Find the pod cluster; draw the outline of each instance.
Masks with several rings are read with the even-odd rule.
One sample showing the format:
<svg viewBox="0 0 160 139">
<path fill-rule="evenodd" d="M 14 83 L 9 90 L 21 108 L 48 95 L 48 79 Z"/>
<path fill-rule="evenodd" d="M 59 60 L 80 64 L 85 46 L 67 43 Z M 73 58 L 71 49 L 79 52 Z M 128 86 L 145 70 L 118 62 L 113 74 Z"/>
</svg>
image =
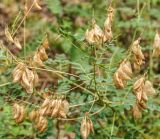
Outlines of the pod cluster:
<svg viewBox="0 0 160 139">
<path fill-rule="evenodd" d="M 66 116 L 69 111 L 69 105 L 68 101 L 64 100 L 60 98 L 54 99 L 46 98 L 41 106 L 39 112 L 40 110 L 40 114 L 44 116 L 48 116 L 54 118 L 66 118 Z"/>
<path fill-rule="evenodd" d="M 17 82 L 21 84 L 21 86 L 25 89 L 27 93 L 33 93 L 33 90 L 34 86 L 38 83 L 38 79 L 39 81 L 38 75 L 35 70 L 31 69 L 28 68 L 25 64 L 21 63 L 19 63 L 15 68 L 12 73 L 13 77 L 13 82 L 17 83 Z"/>
<path fill-rule="evenodd" d="M 33 109 L 29 114 L 29 119 L 35 124 L 35 128 L 40 132 L 46 131 L 44 130 L 47 128 L 48 124 L 47 117 L 56 118 L 66 118 L 67 114 L 69 110 L 69 105 L 68 101 L 61 98 L 51 99 L 53 98 L 46 98 L 42 104 L 39 109 L 35 110 Z"/>
<path fill-rule="evenodd" d="M 92 27 L 89 31 L 89 29 L 86 30 L 85 37 L 86 41 L 90 44 L 99 43 L 106 42 L 106 41 L 111 39 L 113 37 L 112 34 L 112 29 L 111 29 L 113 18 L 114 13 L 114 9 L 111 7 L 109 7 L 108 12 L 108 14 L 104 24 L 104 28 L 103 30 L 97 25 L 95 20 L 92 21 Z"/>
<path fill-rule="evenodd" d="M 148 97 L 151 96 L 155 95 L 156 93 L 155 89 L 154 89 L 152 84 L 151 82 L 147 80 L 145 82 L 145 77 L 143 77 L 139 78 L 134 84 L 133 87 L 133 91 L 136 97 L 136 103 L 134 107 L 133 108 L 133 116 L 136 118 L 140 118 L 141 116 L 141 110 L 146 109 L 147 109 L 147 105 L 146 102 L 148 101 Z"/>
</svg>

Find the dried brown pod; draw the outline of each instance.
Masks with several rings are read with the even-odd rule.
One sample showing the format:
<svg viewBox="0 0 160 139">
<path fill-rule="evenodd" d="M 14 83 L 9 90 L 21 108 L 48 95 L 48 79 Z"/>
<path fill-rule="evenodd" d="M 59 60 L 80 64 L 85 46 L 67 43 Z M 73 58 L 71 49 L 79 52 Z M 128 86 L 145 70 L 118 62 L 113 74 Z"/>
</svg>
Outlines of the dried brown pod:
<svg viewBox="0 0 160 139">
<path fill-rule="evenodd" d="M 13 119 L 17 122 L 15 123 L 20 123 L 24 120 L 25 116 L 25 108 L 24 107 L 19 105 L 20 104 L 15 103 L 13 106 Z"/>
<path fill-rule="evenodd" d="M 147 109 L 147 105 L 145 100 L 144 102 L 143 98 L 140 102 L 137 102 L 138 107 L 142 110 L 145 109 Z"/>
<path fill-rule="evenodd" d="M 132 109 L 133 117 L 136 119 L 138 119 L 142 117 L 142 114 L 140 109 L 138 105 L 136 104 L 135 104 Z"/>
<path fill-rule="evenodd" d="M 12 73 L 13 77 L 13 82 L 19 82 L 24 89 L 25 89 L 27 93 L 33 93 L 33 88 L 38 82 L 38 74 L 34 71 L 36 70 L 29 69 L 25 64 L 21 63 L 19 63 L 13 71 Z"/>
<path fill-rule="evenodd" d="M 6 27 L 5 30 L 5 36 L 7 37 L 8 41 L 12 42 L 13 44 L 14 42 L 14 40 L 10 32 L 9 31 L 8 27 Z"/>
<path fill-rule="evenodd" d="M 48 38 L 46 37 L 43 42 L 42 45 L 43 48 L 48 49 L 49 49 L 49 45 Z"/>
<path fill-rule="evenodd" d="M 37 85 L 39 81 L 39 77 L 36 71 L 34 69 L 33 72 L 34 76 L 33 85 L 36 86 Z"/>
<path fill-rule="evenodd" d="M 121 78 L 120 80 L 119 73 L 117 72 L 115 72 L 113 76 L 113 80 L 116 87 L 119 88 L 124 88 L 124 84 L 122 80 Z"/>
<path fill-rule="evenodd" d="M 22 48 L 22 47 L 18 39 L 18 38 L 15 37 L 14 39 L 14 43 L 17 48 L 21 50 Z"/>
<path fill-rule="evenodd" d="M 40 115 L 45 116 L 49 116 L 55 118 L 66 118 L 66 116 L 69 110 L 69 104 L 67 100 L 63 100 L 60 98 L 55 99 L 47 98 L 46 98 L 41 106 L 39 111 Z"/>
<path fill-rule="evenodd" d="M 49 47 L 49 45 L 47 37 L 46 37 L 43 42 L 42 45 L 38 48 L 33 57 L 33 59 L 34 63 L 42 67 L 44 67 L 43 61 L 47 60 L 48 58 L 48 54 L 47 56 L 46 49 L 50 48 Z"/>
<path fill-rule="evenodd" d="M 140 78 L 134 83 L 133 87 L 133 91 L 135 94 L 138 101 L 139 102 L 140 102 L 144 99 L 145 101 L 147 99 L 145 93 L 143 91 L 145 80 L 144 76 Z"/>
<path fill-rule="evenodd" d="M 145 81 L 145 77 L 143 76 L 140 78 L 134 83 L 133 88 L 133 92 L 134 92 L 136 96 L 136 100 L 137 102 L 136 104 L 137 106 L 140 110 L 147 109 L 147 105 L 146 103 L 148 100 L 148 96 L 151 96 L 155 94 L 155 91 L 153 87 L 151 82 L 147 80 L 148 81 Z"/>
<path fill-rule="evenodd" d="M 111 39 L 113 37 L 112 33 L 112 29 L 111 28 L 114 14 L 114 9 L 110 6 L 108 9 L 108 14 L 104 24 L 104 42 Z"/>
<path fill-rule="evenodd" d="M 24 89 L 25 87 L 26 92 L 29 93 L 33 93 L 33 87 L 34 79 L 34 75 L 33 71 L 26 67 L 24 72 L 23 73 L 22 77 L 21 84 L 23 87 Z"/>
<path fill-rule="evenodd" d="M 44 67 L 43 61 L 42 61 L 39 53 L 37 52 L 36 52 L 33 58 L 34 63 L 42 67 Z"/>
<path fill-rule="evenodd" d="M 140 70 L 142 64 L 146 63 L 144 62 L 145 58 L 141 50 L 140 43 L 140 39 L 142 38 L 138 38 L 138 39 L 134 41 L 131 48 L 132 48 L 132 51 L 134 55 L 134 69 L 136 70 Z"/>
<path fill-rule="evenodd" d="M 50 106 L 49 104 L 46 111 L 46 115 L 51 116 L 52 116 L 52 112 L 55 107 L 57 103 L 57 100 L 53 99 L 54 100 L 50 100 Z"/>
<path fill-rule="evenodd" d="M 134 92 L 138 92 L 143 90 L 145 79 L 143 75 L 142 77 L 137 80 L 136 81 L 133 86 L 133 90 Z"/>
<path fill-rule="evenodd" d="M 117 70 L 114 74 L 113 79 L 114 83 L 117 88 L 124 88 L 126 81 L 131 79 L 132 71 L 131 65 L 130 62 L 125 60 L 125 61 L 122 62 Z"/>
<path fill-rule="evenodd" d="M 144 90 L 144 92 L 145 92 L 147 96 L 154 96 L 156 93 L 155 89 L 154 89 L 152 84 L 149 80 L 145 81 Z"/>
<path fill-rule="evenodd" d="M 43 62 L 44 61 L 48 59 L 48 54 L 47 56 L 46 51 L 44 47 L 42 47 L 38 50 L 39 56 L 40 54 L 40 58 Z"/>
<path fill-rule="evenodd" d="M 94 129 L 93 128 L 93 124 L 91 120 L 87 114 L 82 120 L 81 123 L 81 128 L 80 129 L 81 135 L 83 139 L 87 139 L 88 137 L 91 133 L 91 131 L 92 133 Z"/>
<path fill-rule="evenodd" d="M 52 113 L 51 115 L 54 119 L 54 117 L 58 117 L 59 112 L 62 101 L 61 99 L 56 99 L 54 103 L 56 104 L 54 106 L 56 107 L 52 108 Z"/>
<path fill-rule="evenodd" d="M 95 20 L 93 20 L 92 26 L 93 26 L 91 30 L 89 30 L 87 29 L 85 34 L 85 38 L 87 42 L 91 44 L 98 43 L 102 43 L 104 38 L 104 34 L 101 28 L 96 24 Z"/>
<path fill-rule="evenodd" d="M 47 107 L 51 104 L 51 100 L 48 98 L 46 98 L 43 103 L 41 107 L 43 108 Z"/>
<path fill-rule="evenodd" d="M 39 110 L 39 112 L 41 116 L 49 116 L 50 110 L 51 100 L 48 98 L 46 98 L 42 104 Z"/>
<path fill-rule="evenodd" d="M 34 6 L 39 10 L 43 9 L 42 8 L 39 4 L 38 0 L 34 0 Z"/>
<path fill-rule="evenodd" d="M 154 40 L 153 47 L 153 56 L 157 57 L 158 56 L 160 55 L 160 31 L 157 30 Z"/>
<path fill-rule="evenodd" d="M 22 77 L 23 73 L 25 69 L 25 65 L 23 63 L 19 63 L 15 68 L 12 73 L 13 77 L 13 82 L 15 82 L 15 83 L 20 81 Z"/>
<path fill-rule="evenodd" d="M 36 122 L 36 126 L 35 127 L 40 133 L 44 132 L 48 125 L 48 121 L 45 117 L 41 116 L 40 116 Z"/>
<path fill-rule="evenodd" d="M 61 104 L 59 112 L 58 117 L 65 118 L 66 118 L 66 116 L 69 111 L 69 104 L 67 100 L 63 100 Z"/>
<path fill-rule="evenodd" d="M 36 110 L 32 110 L 29 114 L 29 119 L 32 121 L 34 121 L 39 115 L 37 111 Z"/>
</svg>

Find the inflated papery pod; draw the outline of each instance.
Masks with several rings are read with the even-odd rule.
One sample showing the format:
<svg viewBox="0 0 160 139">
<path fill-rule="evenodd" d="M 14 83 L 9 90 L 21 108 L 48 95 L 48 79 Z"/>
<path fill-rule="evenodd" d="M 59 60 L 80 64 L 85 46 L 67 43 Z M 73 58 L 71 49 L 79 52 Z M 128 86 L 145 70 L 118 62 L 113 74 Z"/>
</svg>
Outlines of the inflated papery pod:
<svg viewBox="0 0 160 139">
<path fill-rule="evenodd" d="M 153 47 L 153 56 L 158 57 L 156 56 L 160 56 L 160 30 L 157 30 L 154 40 Z"/>
<path fill-rule="evenodd" d="M 33 57 L 33 62 L 34 64 L 39 66 L 44 67 L 44 66 L 43 62 L 47 60 L 48 58 L 48 54 L 47 56 L 46 50 L 49 49 L 49 44 L 47 36 L 43 41 L 41 46 L 38 48 Z"/>
<path fill-rule="evenodd" d="M 104 34 L 102 29 L 97 25 L 95 20 L 93 20 L 92 23 L 92 28 L 89 30 L 88 28 L 85 33 L 85 37 L 86 41 L 90 44 L 98 43 L 102 43 L 104 39 Z"/>
<path fill-rule="evenodd" d="M 87 139 L 90 134 L 94 132 L 94 129 L 93 124 L 90 118 L 88 113 L 86 113 L 85 117 L 82 119 L 81 124 L 81 128 L 80 129 L 81 135 L 83 139 Z"/>
<path fill-rule="evenodd" d="M 143 54 L 141 49 L 140 42 L 141 38 L 138 38 L 138 39 L 134 41 L 131 48 L 132 48 L 132 50 L 134 58 L 133 63 L 134 61 L 134 69 L 136 70 L 140 70 L 140 69 L 142 65 L 142 64 L 146 63 L 144 62 L 145 58 Z"/>
<path fill-rule="evenodd" d="M 147 109 L 147 104 L 146 104 L 149 98 L 150 97 L 155 95 L 156 93 L 155 89 L 154 89 L 152 84 L 149 80 L 145 80 L 145 77 L 143 76 L 141 77 L 137 80 L 136 81 L 133 86 L 133 91 L 136 97 L 136 103 L 134 107 L 133 108 L 133 116 L 136 118 L 140 118 L 141 116 L 140 117 L 141 110 L 146 109 Z"/>
<path fill-rule="evenodd" d="M 67 114 L 69 110 L 69 105 L 68 101 L 62 98 L 46 98 L 41 106 L 39 110 L 41 115 L 47 116 L 55 118 L 66 118 L 67 116 Z"/>
<path fill-rule="evenodd" d="M 132 75 L 132 70 L 131 66 L 130 61 L 124 60 L 119 66 L 119 67 L 115 73 L 114 74 L 113 79 L 114 83 L 117 88 L 124 88 L 127 80 L 130 80 Z"/>
<path fill-rule="evenodd" d="M 112 25 L 114 13 L 114 9 L 110 6 L 108 9 L 108 14 L 106 19 L 104 23 L 104 42 L 108 40 L 112 39 L 113 36 L 112 31 Z"/>
<path fill-rule="evenodd" d="M 24 119 L 26 114 L 26 110 L 25 110 L 24 106 L 17 104 L 19 103 L 14 103 L 13 106 L 13 119 L 14 119 L 16 123 L 20 123 L 23 122 Z"/>
<path fill-rule="evenodd" d="M 22 63 L 18 63 L 16 67 L 15 68 L 12 73 L 13 77 L 13 82 L 17 83 L 17 82 L 21 84 L 21 86 L 25 89 L 27 93 L 33 93 L 33 90 L 34 86 L 38 83 L 39 77 L 38 79 L 38 75 L 34 69 L 32 69 L 28 68 L 26 64 Z"/>
<path fill-rule="evenodd" d="M 29 115 L 29 119 L 33 122 L 35 126 L 34 127 L 41 133 L 45 131 L 48 125 L 48 120 L 42 115 L 41 114 L 39 110 L 32 110 Z"/>
</svg>

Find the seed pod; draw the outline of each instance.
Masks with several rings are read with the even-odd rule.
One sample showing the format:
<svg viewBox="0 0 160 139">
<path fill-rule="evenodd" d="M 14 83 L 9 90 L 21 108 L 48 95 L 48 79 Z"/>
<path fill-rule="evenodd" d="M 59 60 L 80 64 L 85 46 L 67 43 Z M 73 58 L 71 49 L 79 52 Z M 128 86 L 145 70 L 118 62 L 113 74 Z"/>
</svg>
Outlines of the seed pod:
<svg viewBox="0 0 160 139">
<path fill-rule="evenodd" d="M 21 83 L 22 87 L 26 89 L 30 88 L 30 84 L 28 79 L 27 74 L 26 72 L 23 72 Z"/>
<path fill-rule="evenodd" d="M 87 119 L 85 117 L 83 120 L 82 118 L 80 133 L 81 131 L 81 135 L 83 139 L 87 139 L 90 133 L 90 130 L 88 126 Z"/>
<path fill-rule="evenodd" d="M 42 116 L 48 116 L 46 115 L 47 107 L 45 107 L 40 109 L 39 110 L 39 114 Z"/>
<path fill-rule="evenodd" d="M 130 61 L 124 61 L 124 63 L 120 65 L 123 67 L 121 67 L 124 73 L 126 73 L 130 78 L 132 74 L 132 70 Z"/>
<path fill-rule="evenodd" d="M 51 102 L 49 98 L 46 98 L 43 103 L 41 107 L 44 108 L 44 107 L 48 107 L 48 104 L 49 106 Z"/>
<path fill-rule="evenodd" d="M 134 66 L 135 70 L 139 70 L 142 64 L 144 64 L 145 57 L 144 56 L 141 50 L 140 43 L 140 38 L 139 38 L 133 42 L 132 47 L 132 51 L 134 55 Z"/>
<path fill-rule="evenodd" d="M 29 84 L 33 84 L 34 76 L 34 75 L 33 71 L 27 68 L 25 70 L 29 83 Z"/>
<path fill-rule="evenodd" d="M 134 83 L 133 87 L 133 91 L 135 94 L 138 101 L 138 102 L 142 102 L 140 101 L 144 99 L 143 98 L 147 97 L 143 95 L 146 95 L 143 93 L 144 83 L 145 79 L 146 78 L 142 77 L 140 78 Z"/>
<path fill-rule="evenodd" d="M 36 119 L 37 115 L 38 115 L 36 110 L 32 110 L 30 114 L 29 113 L 29 118 L 32 122 L 33 121 Z"/>
<path fill-rule="evenodd" d="M 49 49 L 49 45 L 48 38 L 46 37 L 43 42 L 42 45 L 43 48 L 48 49 Z"/>
<path fill-rule="evenodd" d="M 147 107 L 146 102 L 142 99 L 141 101 L 137 103 L 138 107 L 142 109 L 147 109 Z"/>
<path fill-rule="evenodd" d="M 39 5 L 38 0 L 34 0 L 34 6 L 39 10 L 40 10 L 43 8 Z"/>
<path fill-rule="evenodd" d="M 87 114 L 86 115 L 82 120 L 81 123 L 81 128 L 80 129 L 81 135 L 83 139 L 87 139 L 91 132 L 94 132 L 93 125 L 92 121 L 91 120 Z"/>
<path fill-rule="evenodd" d="M 140 78 L 135 82 L 133 86 L 133 90 L 135 93 L 143 90 L 145 78 L 143 77 Z"/>
<path fill-rule="evenodd" d="M 153 47 L 153 56 L 157 57 L 158 56 L 160 55 L 160 31 L 157 30 L 154 40 Z"/>
<path fill-rule="evenodd" d="M 108 14 L 104 24 L 104 42 L 111 39 L 113 37 L 112 32 L 111 26 L 112 26 L 113 17 L 114 13 L 114 9 L 111 7 L 109 7 L 108 12 Z"/>
<path fill-rule="evenodd" d="M 149 92 L 151 91 L 149 90 L 148 89 L 148 87 L 152 89 L 151 90 L 152 91 L 155 89 L 151 88 L 151 86 L 152 87 L 150 82 L 149 81 L 145 81 L 145 79 L 146 78 L 142 77 L 136 81 L 133 87 L 133 90 L 136 96 L 137 102 L 137 106 L 142 109 L 147 109 L 147 107 L 146 103 L 148 100 L 148 90 Z"/>
<path fill-rule="evenodd" d="M 19 69 L 17 69 L 13 74 L 13 82 L 15 83 L 20 81 L 23 73 L 23 70 Z"/>
<path fill-rule="evenodd" d="M 25 111 L 24 107 L 19 105 L 20 104 L 15 103 L 13 106 L 13 118 L 16 122 L 17 123 L 21 123 L 24 119 L 25 115 Z"/>
<path fill-rule="evenodd" d="M 36 128 L 41 134 L 47 127 L 48 123 L 47 119 L 42 116 L 40 116 L 37 122 L 36 123 L 35 129 Z"/>
<path fill-rule="evenodd" d="M 93 123 L 90 118 L 89 120 L 88 118 L 88 123 L 90 128 L 90 132 L 94 133 L 94 128 Z"/>
<path fill-rule="evenodd" d="M 68 101 L 64 100 L 63 100 L 60 107 L 58 117 L 66 118 L 66 116 L 69 110 L 69 105 Z"/>
<path fill-rule="evenodd" d="M 132 109 L 133 117 L 136 119 L 138 119 L 142 117 L 142 115 L 140 110 L 137 104 L 135 104 Z"/>
<path fill-rule="evenodd" d="M 18 38 L 15 37 L 14 39 L 14 43 L 17 48 L 21 50 L 22 48 L 22 47 L 18 39 Z"/>
<path fill-rule="evenodd" d="M 152 83 L 151 82 L 147 80 L 145 83 L 144 88 L 144 92 L 145 92 L 147 96 L 152 96 L 156 94 L 156 92 L 154 88 L 153 87 Z"/>
<path fill-rule="evenodd" d="M 104 36 L 103 32 L 100 27 L 96 24 L 95 19 L 92 24 L 93 24 L 93 28 L 90 30 L 87 29 L 86 33 L 85 34 L 85 38 L 87 42 L 91 44 L 98 43 L 102 43 L 103 41 Z"/>
<path fill-rule="evenodd" d="M 131 79 L 129 75 L 125 72 L 124 71 L 123 66 L 121 69 L 120 67 L 117 71 L 120 79 L 125 80 L 123 81 L 127 80 L 130 80 Z"/>
<path fill-rule="evenodd" d="M 38 84 L 39 80 L 39 77 L 36 71 L 35 70 L 33 71 L 34 77 L 33 84 L 34 86 Z"/>
<path fill-rule="evenodd" d="M 43 62 L 44 61 L 48 59 L 48 56 L 47 55 L 44 47 L 42 47 L 38 50 L 39 56 L 40 54 L 40 58 Z"/>
<path fill-rule="evenodd" d="M 42 61 L 39 53 L 37 52 L 36 52 L 33 58 L 33 61 L 38 65 L 42 67 L 44 67 L 43 61 Z"/>
<path fill-rule="evenodd" d="M 51 116 L 53 117 L 57 117 L 59 112 L 62 101 L 63 100 L 59 99 L 57 101 L 56 99 L 55 106 L 54 108 L 53 108 Z"/>
<path fill-rule="evenodd" d="M 115 72 L 113 78 L 114 83 L 117 88 L 124 88 L 124 84 L 122 80 L 121 78 L 120 80 L 119 73 L 117 72 Z"/>
<path fill-rule="evenodd" d="M 21 63 L 19 63 L 13 71 L 12 73 L 13 75 L 13 82 L 19 82 L 24 89 L 25 89 L 27 93 L 33 93 L 33 88 L 36 84 L 38 81 L 38 76 L 36 72 L 34 71 L 36 70 L 29 69 L 25 64 Z"/>
<path fill-rule="evenodd" d="M 13 119 L 17 119 L 19 116 L 20 111 L 19 106 L 16 102 L 13 106 Z"/>
<path fill-rule="evenodd" d="M 12 42 L 13 44 L 14 42 L 14 41 L 10 32 L 9 31 L 8 27 L 6 27 L 5 30 L 5 36 L 7 37 L 8 41 Z"/>
<path fill-rule="evenodd" d="M 20 110 L 19 116 L 16 120 L 17 123 L 21 123 L 24 119 L 25 115 L 25 111 L 24 106 L 23 108 L 21 105 Z"/>
<path fill-rule="evenodd" d="M 20 81 L 23 73 L 24 72 L 24 68 L 25 68 L 23 63 L 19 63 L 13 71 L 12 73 L 13 77 L 13 82 L 15 82 L 15 83 Z"/>
</svg>

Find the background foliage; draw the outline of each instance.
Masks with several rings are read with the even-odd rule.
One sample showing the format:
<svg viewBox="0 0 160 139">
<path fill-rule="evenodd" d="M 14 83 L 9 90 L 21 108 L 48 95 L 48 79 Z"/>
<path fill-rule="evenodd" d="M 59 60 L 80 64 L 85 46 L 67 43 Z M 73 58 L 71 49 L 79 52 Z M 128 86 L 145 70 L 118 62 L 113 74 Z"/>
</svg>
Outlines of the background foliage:
<svg viewBox="0 0 160 139">
<path fill-rule="evenodd" d="M 35 51 L 45 34 L 48 34 L 50 43 L 49 58 L 45 63 L 48 69 L 55 69 L 59 71 L 68 72 L 78 75 L 80 77 L 65 75 L 61 79 L 57 74 L 38 71 L 41 77 L 41 82 L 37 89 L 39 91 L 47 92 L 48 90 L 65 93 L 70 103 L 74 105 L 93 100 L 93 96 L 89 95 L 87 91 L 80 88 L 69 90 L 75 86 L 75 84 L 82 84 L 82 87 L 92 91 L 94 87 L 93 78 L 93 68 L 92 61 L 94 61 L 105 71 L 105 78 L 99 77 L 97 75 L 96 82 L 101 85 L 97 87 L 100 97 L 105 98 L 109 105 L 107 105 L 103 111 L 98 114 L 90 118 L 94 121 L 95 133 L 90 136 L 91 139 L 104 139 L 108 138 L 113 139 L 143 139 L 156 139 L 160 138 L 160 116 L 159 95 L 149 101 L 148 103 L 149 109 L 143 112 L 143 118 L 135 121 L 130 111 L 130 107 L 134 104 L 135 98 L 132 92 L 132 85 L 135 79 L 129 82 L 127 87 L 123 90 L 119 90 L 115 88 L 112 82 L 112 76 L 121 60 L 126 56 L 127 49 L 133 41 L 135 39 L 141 35 L 142 37 L 142 41 L 141 45 L 146 58 L 145 62 L 146 62 L 141 71 L 142 74 L 147 70 L 149 74 L 148 78 L 152 81 L 157 92 L 159 94 L 159 78 L 160 64 L 158 58 L 151 59 L 152 46 L 155 33 L 155 30 L 160 27 L 160 0 L 113 0 L 113 6 L 116 12 L 114 19 L 113 29 L 114 39 L 96 52 L 99 55 L 104 55 L 103 60 L 99 58 L 95 59 L 90 55 L 91 47 L 84 42 L 84 34 L 87 28 L 91 27 L 91 19 L 94 17 L 99 25 L 103 26 L 103 23 L 106 17 L 108 7 L 110 2 L 103 0 L 44 0 L 41 4 L 43 8 L 39 11 L 33 10 L 28 18 L 26 23 L 27 41 L 25 51 L 20 51 L 8 44 L 4 36 L 4 30 L 6 23 L 13 29 L 15 28 L 16 18 L 18 16 L 22 16 L 22 9 L 23 5 L 22 1 L 14 0 L 1 0 L 0 5 L 0 38 L 13 53 L 21 58 Z M 12 81 L 11 72 L 16 65 L 8 60 L 8 55 L 2 50 L 0 50 L 0 95 L 0 138 L 12 139 L 33 138 L 47 139 L 52 138 L 56 138 L 57 132 L 57 120 L 50 120 L 48 129 L 45 133 L 40 134 L 32 128 L 32 124 L 27 120 L 18 126 L 12 119 L 11 107 L 12 101 L 23 98 L 24 100 L 28 97 L 21 87 L 17 84 L 13 84 Z M 68 139 L 73 138 L 80 139 L 80 120 L 76 121 L 67 122 L 61 121 L 60 124 L 64 125 L 62 129 Z M 85 112 L 89 110 L 91 106 L 91 104 L 71 109 L 72 117 L 78 117 L 77 115 L 83 116 Z M 93 107 L 92 112 L 95 112 L 101 108 L 101 103 Z M 20 29 L 19 34 L 20 37 L 23 33 L 23 29 Z M 38 103 L 33 97 L 33 102 Z M 33 106 L 28 106 L 30 110 Z"/>
</svg>

